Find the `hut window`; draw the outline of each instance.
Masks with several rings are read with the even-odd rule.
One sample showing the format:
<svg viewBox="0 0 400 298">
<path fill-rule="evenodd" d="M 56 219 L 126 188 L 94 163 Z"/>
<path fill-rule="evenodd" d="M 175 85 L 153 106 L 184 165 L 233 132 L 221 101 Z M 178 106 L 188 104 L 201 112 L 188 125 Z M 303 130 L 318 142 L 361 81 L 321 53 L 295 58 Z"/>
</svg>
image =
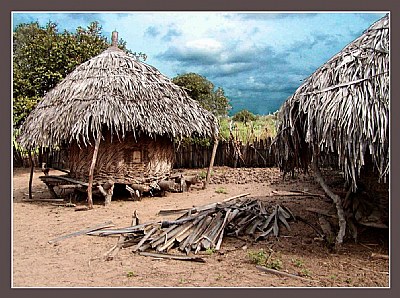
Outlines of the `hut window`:
<svg viewBox="0 0 400 298">
<path fill-rule="evenodd" d="M 133 163 L 141 163 L 142 161 L 142 156 L 141 151 L 136 150 L 134 151 L 133 152 Z"/>
<path fill-rule="evenodd" d="M 145 152 L 144 152 L 138 148 L 136 150 L 132 150 L 132 149 L 124 151 L 124 162 L 132 164 L 133 163 L 141 163 L 145 162 Z"/>
<path fill-rule="evenodd" d="M 138 148 L 136 150 L 132 150 L 132 149 L 124 151 L 124 162 L 129 164 L 130 163 L 140 163 L 144 162 L 144 156 L 143 152 L 139 149 L 139 151 Z"/>
</svg>

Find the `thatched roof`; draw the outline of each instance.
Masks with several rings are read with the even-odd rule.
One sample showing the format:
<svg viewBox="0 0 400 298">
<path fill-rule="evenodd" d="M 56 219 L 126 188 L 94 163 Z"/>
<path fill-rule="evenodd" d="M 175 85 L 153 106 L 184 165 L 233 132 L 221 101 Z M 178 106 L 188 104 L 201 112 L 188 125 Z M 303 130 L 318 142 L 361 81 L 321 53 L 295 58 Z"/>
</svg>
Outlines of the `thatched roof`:
<svg viewBox="0 0 400 298">
<path fill-rule="evenodd" d="M 215 117 L 187 95 L 187 93 L 153 67 L 137 60 L 115 46 L 111 46 L 99 55 L 80 65 L 55 87 L 47 93 L 39 104 L 30 114 L 22 126 L 19 141 L 24 148 L 41 147 L 52 147 L 75 140 L 87 144 L 92 137 L 96 138 L 105 126 L 115 134 L 122 137 L 129 131 L 145 133 L 153 137 L 160 135 L 168 136 L 172 138 L 196 135 L 202 137 L 212 136 L 218 133 L 218 125 Z"/>
<path fill-rule="evenodd" d="M 313 156 L 317 158 L 326 154 L 337 154 L 340 168 L 344 173 L 345 179 L 351 183 L 354 192 L 356 188 L 356 181 L 366 161 L 366 155 L 370 154 L 373 165 L 379 179 L 386 179 L 389 171 L 389 16 L 387 15 L 372 25 L 358 38 L 352 42 L 318 69 L 288 98 L 279 111 L 276 143 L 279 162 L 281 167 L 290 170 L 294 168 L 307 168 Z"/>
</svg>

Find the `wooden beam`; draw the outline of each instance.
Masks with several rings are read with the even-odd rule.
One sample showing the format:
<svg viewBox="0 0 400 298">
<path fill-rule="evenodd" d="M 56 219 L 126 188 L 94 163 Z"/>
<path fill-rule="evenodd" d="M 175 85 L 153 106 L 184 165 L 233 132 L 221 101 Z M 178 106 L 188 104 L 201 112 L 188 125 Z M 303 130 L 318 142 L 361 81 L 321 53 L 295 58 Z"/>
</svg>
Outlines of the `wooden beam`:
<svg viewBox="0 0 400 298">
<path fill-rule="evenodd" d="M 95 142 L 95 146 L 92 159 L 91 165 L 89 171 L 89 179 L 87 192 L 88 194 L 88 207 L 89 209 L 93 209 L 92 191 L 93 183 L 93 178 L 94 170 L 97 158 L 98 151 L 101 138 L 101 134 L 99 131 L 99 134 Z"/>
<path fill-rule="evenodd" d="M 204 184 L 204 190 L 207 187 L 210 181 L 211 174 L 214 163 L 216 153 L 219 141 L 218 137 L 215 137 L 214 142 L 213 151 L 212 149 L 212 154 L 209 167 L 207 173 L 206 180 Z"/>
<path fill-rule="evenodd" d="M 64 202 L 64 200 L 62 199 L 47 199 L 38 198 L 34 199 L 24 199 L 21 201 L 28 202 Z"/>
<path fill-rule="evenodd" d="M 200 257 L 196 257 L 180 255 L 176 255 L 161 253 L 142 252 L 139 252 L 139 255 L 152 257 L 155 258 L 163 258 L 176 260 L 189 261 L 196 262 L 205 263 L 205 261 L 204 259 Z"/>
<path fill-rule="evenodd" d="M 70 178 L 69 177 L 61 176 L 48 175 L 46 176 L 39 176 L 39 180 L 40 178 L 46 185 L 59 186 L 59 185 L 64 183 L 67 182 L 78 185 L 79 187 L 83 187 L 84 186 L 88 187 L 88 183 Z"/>
<path fill-rule="evenodd" d="M 114 226 L 114 225 L 111 220 L 107 222 L 103 223 L 90 228 L 89 228 L 82 230 L 69 234 L 58 237 L 48 241 L 49 244 L 52 244 L 60 241 L 65 239 L 81 235 L 98 230 L 109 227 Z"/>
</svg>

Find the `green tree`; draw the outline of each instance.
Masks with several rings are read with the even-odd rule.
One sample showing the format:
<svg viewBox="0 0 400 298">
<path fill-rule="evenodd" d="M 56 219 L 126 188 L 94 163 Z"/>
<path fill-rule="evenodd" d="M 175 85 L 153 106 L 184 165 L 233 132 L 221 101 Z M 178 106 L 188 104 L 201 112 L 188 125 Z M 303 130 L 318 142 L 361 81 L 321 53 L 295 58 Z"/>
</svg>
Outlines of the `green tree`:
<svg viewBox="0 0 400 298">
<path fill-rule="evenodd" d="M 224 91 L 220 86 L 215 90 L 215 85 L 201 75 L 194 73 L 188 73 L 186 74 L 176 76 L 178 77 L 173 78 L 173 82 L 177 85 L 183 87 L 189 95 L 190 97 L 199 102 L 201 106 L 210 111 L 217 116 L 226 116 L 230 108 L 229 99 L 225 96 Z"/>
<path fill-rule="evenodd" d="M 86 28 L 78 27 L 74 33 L 66 31 L 59 32 L 56 23 L 50 22 L 43 27 L 40 26 L 38 22 L 17 25 L 13 33 L 13 116 L 14 128 L 18 127 L 43 96 L 69 73 L 79 65 L 102 52 L 109 46 L 107 38 L 102 35 L 102 28 L 98 22 L 93 22 Z M 126 43 L 120 39 L 118 46 L 122 49 L 126 50 Z M 141 54 L 131 53 L 137 57 Z"/>
<path fill-rule="evenodd" d="M 236 121 L 246 123 L 248 122 L 257 120 L 257 116 L 249 111 L 245 109 L 236 113 L 232 118 L 233 121 Z"/>
</svg>

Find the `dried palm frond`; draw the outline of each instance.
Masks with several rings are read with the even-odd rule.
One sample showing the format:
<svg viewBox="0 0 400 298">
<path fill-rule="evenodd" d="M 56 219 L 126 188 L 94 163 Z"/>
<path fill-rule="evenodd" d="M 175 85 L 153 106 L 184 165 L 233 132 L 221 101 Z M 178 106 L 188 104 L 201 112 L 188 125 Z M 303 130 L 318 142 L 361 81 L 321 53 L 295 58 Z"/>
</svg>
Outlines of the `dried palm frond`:
<svg viewBox="0 0 400 298">
<path fill-rule="evenodd" d="M 152 137 L 159 135 L 166 136 L 171 138 L 195 135 L 202 137 L 213 136 L 218 133 L 218 124 L 213 114 L 203 108 L 195 101 L 188 96 L 186 92 L 153 67 L 137 60 L 115 46 L 111 46 L 99 55 L 80 65 L 54 88 L 47 93 L 39 104 L 30 114 L 22 126 L 19 142 L 24 148 L 43 147 L 53 147 L 76 140 L 85 144 L 90 143 L 91 138 L 95 140 L 105 126 L 114 134 L 124 137 L 128 131 L 143 132 Z"/>
<path fill-rule="evenodd" d="M 275 142 L 278 163 L 283 170 L 289 171 L 295 168 L 308 168 L 312 158 L 318 158 L 332 154 L 338 156 L 338 166 L 344 172 L 344 176 L 354 192 L 357 188 L 357 180 L 368 156 L 378 172 L 377 178 L 386 181 L 389 171 L 389 16 L 387 15 L 372 25 L 358 38 L 352 42 L 313 73 L 285 102 L 279 111 L 277 136 Z"/>
</svg>

